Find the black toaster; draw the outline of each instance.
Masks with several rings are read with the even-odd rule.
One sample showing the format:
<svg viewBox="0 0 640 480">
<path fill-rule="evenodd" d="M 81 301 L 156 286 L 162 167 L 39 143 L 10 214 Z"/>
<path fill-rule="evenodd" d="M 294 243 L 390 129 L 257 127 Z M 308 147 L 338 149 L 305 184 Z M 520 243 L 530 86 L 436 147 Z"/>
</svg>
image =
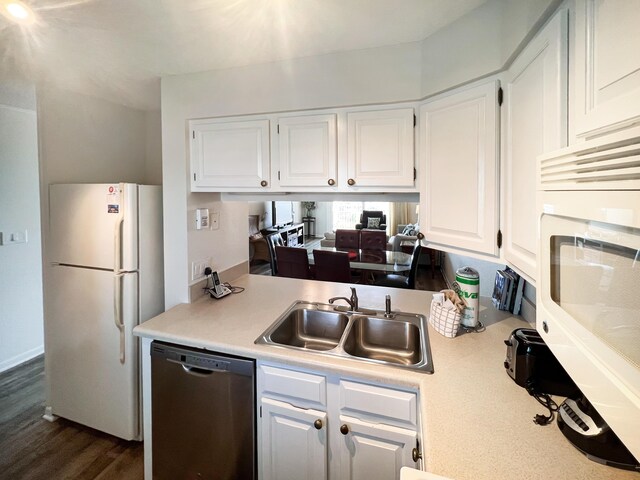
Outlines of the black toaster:
<svg viewBox="0 0 640 480">
<path fill-rule="evenodd" d="M 507 346 L 506 357 L 504 366 L 509 376 L 520 386 L 526 389 L 531 393 L 543 393 L 568 397 L 579 393 L 578 388 L 558 361 L 537 331 L 529 328 L 518 328 L 513 331 L 508 339 L 504 341 Z"/>
</svg>

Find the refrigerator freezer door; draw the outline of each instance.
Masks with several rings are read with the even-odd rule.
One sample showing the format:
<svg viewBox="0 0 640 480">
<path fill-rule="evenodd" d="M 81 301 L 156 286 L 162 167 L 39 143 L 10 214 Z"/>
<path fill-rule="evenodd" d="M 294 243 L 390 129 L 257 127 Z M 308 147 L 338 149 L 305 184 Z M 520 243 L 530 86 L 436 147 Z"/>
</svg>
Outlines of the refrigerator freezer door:
<svg viewBox="0 0 640 480">
<path fill-rule="evenodd" d="M 137 199 L 137 184 L 58 184 L 50 186 L 49 192 L 50 214 L 50 262 L 114 270 L 131 271 L 137 270 L 138 262 L 137 236 L 138 228 Z"/>
<path fill-rule="evenodd" d="M 128 440 L 140 438 L 139 393 L 138 367 L 139 359 L 139 340 L 131 334 L 137 322 L 138 273 L 124 274 L 117 283 L 113 272 L 64 266 L 51 266 L 50 271 L 51 284 L 56 286 L 49 294 L 47 311 L 45 356 L 48 391 L 48 403 L 54 414 Z M 115 305 L 115 285 L 122 285 L 121 317 L 124 326 L 122 338 L 116 323 Z M 121 354 L 122 342 L 124 339 L 124 349 Z M 125 363 L 120 363 L 123 354 Z"/>
</svg>

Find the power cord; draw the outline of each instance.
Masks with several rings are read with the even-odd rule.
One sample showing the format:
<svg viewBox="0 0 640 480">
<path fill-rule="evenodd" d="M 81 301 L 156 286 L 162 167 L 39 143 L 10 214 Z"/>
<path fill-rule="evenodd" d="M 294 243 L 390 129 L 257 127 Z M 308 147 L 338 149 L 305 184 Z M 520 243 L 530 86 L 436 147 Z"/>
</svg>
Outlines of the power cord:
<svg viewBox="0 0 640 480">
<path fill-rule="evenodd" d="M 543 426 L 550 424 L 554 420 L 555 414 L 558 411 L 559 407 L 549 394 L 537 392 L 534 383 L 534 382 L 528 380 L 525 387 L 528 393 L 536 399 L 541 405 L 549 410 L 549 415 L 536 414 L 533 420 L 535 424 Z"/>
<path fill-rule="evenodd" d="M 222 285 L 223 285 L 230 289 L 232 294 L 235 294 L 243 292 L 245 289 L 244 287 L 234 286 L 227 282 L 222 283 Z"/>
<path fill-rule="evenodd" d="M 213 297 L 214 286 L 213 288 L 212 279 L 213 272 L 210 267 L 206 267 L 204 271 L 206 278 L 206 284 L 203 288 L 204 292 L 208 293 Z M 230 290 L 232 294 L 237 294 L 242 292 L 246 289 L 244 287 L 234 286 L 227 282 L 222 282 L 221 285 L 225 286 Z"/>
</svg>

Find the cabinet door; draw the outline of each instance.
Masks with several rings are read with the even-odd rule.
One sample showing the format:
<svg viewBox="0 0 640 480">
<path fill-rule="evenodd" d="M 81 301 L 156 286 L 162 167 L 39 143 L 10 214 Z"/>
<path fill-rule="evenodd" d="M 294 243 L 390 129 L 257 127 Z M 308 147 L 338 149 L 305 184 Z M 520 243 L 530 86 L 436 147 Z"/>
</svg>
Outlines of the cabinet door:
<svg viewBox="0 0 640 480">
<path fill-rule="evenodd" d="M 347 172 L 348 176 L 347 185 L 351 187 L 368 186 L 410 187 L 414 186 L 414 108 L 399 109 L 359 112 L 348 112 L 347 117 L 347 133 L 348 153 Z"/>
<path fill-rule="evenodd" d="M 263 397 L 261 401 L 261 478 L 267 480 L 321 480 L 327 478 L 327 438 L 326 413 L 317 410 L 297 408 L 286 403 Z M 318 419 L 321 423 L 320 429 L 315 423 Z"/>
<path fill-rule="evenodd" d="M 381 424 L 370 424 L 351 417 L 340 415 L 340 429 L 349 428 L 346 434 L 340 431 L 339 453 L 340 457 L 340 478 L 344 480 L 400 479 L 400 469 L 404 466 L 417 467 L 412 457 L 412 450 L 417 447 L 417 435 L 415 431 Z"/>
<path fill-rule="evenodd" d="M 573 71 L 575 78 L 575 90 L 574 109 L 577 126 L 575 134 L 580 137 L 592 136 L 610 130 L 624 127 L 640 120 L 640 36 L 640 6 L 637 0 L 582 0 L 576 2 L 576 37 L 575 60 Z"/>
<path fill-rule="evenodd" d="M 278 119 L 279 163 L 279 185 L 287 187 L 296 186 L 320 186 L 327 187 L 336 185 L 337 149 L 336 131 L 337 126 L 335 114 L 288 117 Z"/>
<path fill-rule="evenodd" d="M 505 88 L 504 176 L 504 247 L 505 259 L 527 276 L 529 281 L 534 281 L 536 274 L 537 225 L 536 210 L 536 157 L 541 154 L 566 146 L 567 124 L 566 102 L 567 98 L 567 69 L 568 13 L 564 9 L 559 11 L 528 45 L 512 65 L 508 72 Z"/>
<path fill-rule="evenodd" d="M 438 247 L 452 247 L 495 256 L 499 253 L 496 238 L 498 231 L 498 127 L 497 80 L 460 90 L 424 104 L 420 109 L 421 121 L 421 153 L 426 172 L 426 184 L 421 190 L 421 230 L 425 235 L 425 241 Z"/>
<path fill-rule="evenodd" d="M 191 132 L 191 183 L 192 191 L 232 191 L 237 188 L 260 190 L 269 186 L 269 120 L 230 121 L 198 120 L 190 122 Z"/>
</svg>

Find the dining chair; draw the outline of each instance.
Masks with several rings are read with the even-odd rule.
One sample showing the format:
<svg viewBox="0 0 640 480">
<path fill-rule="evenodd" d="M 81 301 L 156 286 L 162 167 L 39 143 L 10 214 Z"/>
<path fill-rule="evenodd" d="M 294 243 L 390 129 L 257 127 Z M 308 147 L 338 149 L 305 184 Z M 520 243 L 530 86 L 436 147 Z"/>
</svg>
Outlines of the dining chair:
<svg viewBox="0 0 640 480">
<path fill-rule="evenodd" d="M 339 252 L 320 250 L 313 250 L 313 254 L 315 267 L 315 276 L 316 280 L 337 282 L 352 283 L 351 271 L 350 267 L 349 256 L 347 252 Z"/>
<path fill-rule="evenodd" d="M 387 236 L 385 231 L 381 230 L 373 230 L 363 229 L 360 233 L 360 248 L 363 250 L 378 251 L 382 251 L 386 250 L 387 246 Z"/>
<path fill-rule="evenodd" d="M 419 261 L 420 253 L 422 248 L 419 241 L 416 241 L 412 254 L 409 275 L 405 276 L 396 274 L 388 274 L 378 278 L 373 285 L 380 286 L 410 289 L 415 289 L 415 282 Z"/>
<path fill-rule="evenodd" d="M 335 233 L 335 248 L 340 249 L 349 249 L 356 250 L 360 249 L 360 230 L 341 229 L 337 229 Z"/>
<path fill-rule="evenodd" d="M 277 260 L 275 248 L 277 246 L 284 246 L 284 243 L 280 234 L 278 233 L 272 233 L 266 237 L 267 245 L 269 253 L 270 260 L 269 260 L 272 272 L 272 276 L 276 276 L 278 272 L 277 265 Z"/>
<path fill-rule="evenodd" d="M 307 279 L 311 278 L 310 273 L 308 254 L 307 250 L 304 248 L 280 246 L 275 246 L 277 269 L 277 276 L 283 277 Z"/>
</svg>

